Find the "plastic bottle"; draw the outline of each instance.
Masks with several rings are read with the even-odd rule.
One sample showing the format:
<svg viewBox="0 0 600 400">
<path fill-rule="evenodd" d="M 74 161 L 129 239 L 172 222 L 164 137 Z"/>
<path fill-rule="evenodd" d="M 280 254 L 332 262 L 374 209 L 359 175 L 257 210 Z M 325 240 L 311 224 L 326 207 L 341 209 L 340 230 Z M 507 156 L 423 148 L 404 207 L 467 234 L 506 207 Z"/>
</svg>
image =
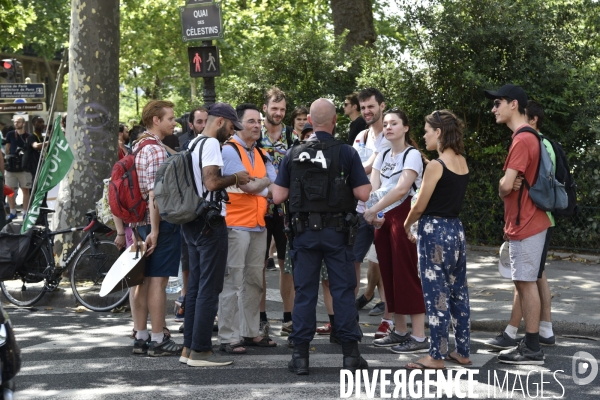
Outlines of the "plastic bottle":
<svg viewBox="0 0 600 400">
<path fill-rule="evenodd" d="M 384 214 L 381 210 L 379 213 L 378 211 L 377 217 L 374 222 L 373 225 L 375 228 L 376 229 L 380 229 L 384 222 L 385 222 Z"/>
<path fill-rule="evenodd" d="M 375 204 L 389 192 L 395 185 L 388 185 L 377 190 L 371 193 L 369 200 L 366 203 L 367 208 L 371 208 Z M 404 198 L 393 203 L 382 210 L 385 213 L 389 211 L 397 206 L 401 204 Z"/>
<path fill-rule="evenodd" d="M 179 293 L 182 289 L 183 288 L 182 269 L 181 263 L 180 262 L 178 276 L 174 277 L 169 277 L 168 283 L 166 289 L 166 293 L 169 294 Z"/>
</svg>

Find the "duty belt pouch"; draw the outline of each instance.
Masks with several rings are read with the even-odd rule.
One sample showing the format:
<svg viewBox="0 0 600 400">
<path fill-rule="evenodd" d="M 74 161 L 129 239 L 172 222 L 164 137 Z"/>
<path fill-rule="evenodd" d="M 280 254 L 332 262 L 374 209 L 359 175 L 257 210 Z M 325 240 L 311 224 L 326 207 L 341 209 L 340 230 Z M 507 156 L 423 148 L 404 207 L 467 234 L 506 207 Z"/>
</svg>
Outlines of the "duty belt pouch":
<svg viewBox="0 0 600 400">
<path fill-rule="evenodd" d="M 304 232 L 304 220 L 303 220 L 297 215 L 293 217 L 292 223 L 295 235 L 296 234 L 297 235 L 303 232 Z"/>
<path fill-rule="evenodd" d="M 308 221 L 309 229 L 313 231 L 318 231 L 322 230 L 323 226 L 323 223 L 322 218 L 320 213 L 309 213 L 308 216 Z"/>
</svg>

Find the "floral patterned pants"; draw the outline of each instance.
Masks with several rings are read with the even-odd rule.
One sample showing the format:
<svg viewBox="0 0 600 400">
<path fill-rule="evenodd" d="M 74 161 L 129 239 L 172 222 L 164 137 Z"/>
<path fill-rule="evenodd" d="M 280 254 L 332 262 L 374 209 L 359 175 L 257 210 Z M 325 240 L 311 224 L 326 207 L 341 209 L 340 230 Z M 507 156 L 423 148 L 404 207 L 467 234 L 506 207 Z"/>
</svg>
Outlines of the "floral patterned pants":
<svg viewBox="0 0 600 400">
<path fill-rule="evenodd" d="M 432 358 L 439 359 L 447 357 L 448 351 L 449 323 L 452 322 L 455 338 L 456 352 L 463 357 L 469 357 L 470 351 L 470 314 L 469 299 L 466 275 L 466 244 L 464 231 L 461 221 L 457 218 L 442 218 L 424 215 L 419 221 L 418 240 L 419 268 L 430 330 L 431 342 L 429 353 Z"/>
</svg>

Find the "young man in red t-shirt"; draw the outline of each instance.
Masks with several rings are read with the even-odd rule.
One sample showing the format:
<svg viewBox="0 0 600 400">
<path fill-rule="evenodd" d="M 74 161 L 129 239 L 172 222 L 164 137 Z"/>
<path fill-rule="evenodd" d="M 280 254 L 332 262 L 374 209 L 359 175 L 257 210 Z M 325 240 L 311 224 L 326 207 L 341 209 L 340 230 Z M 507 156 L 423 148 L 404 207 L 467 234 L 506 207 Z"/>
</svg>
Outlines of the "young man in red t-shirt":
<svg viewBox="0 0 600 400">
<path fill-rule="evenodd" d="M 531 185 L 535 184 L 540 156 L 540 143 L 538 137 L 529 132 L 524 132 L 516 136 L 517 132 L 528 125 L 525 109 L 527 104 L 527 95 L 521 87 L 508 84 L 495 91 L 485 91 L 485 97 L 495 100 L 492 110 L 498 124 L 506 124 L 513 132 L 511 145 L 503 169 L 505 173 L 499 184 L 499 196 L 504 200 L 504 215 L 505 223 L 504 232 L 510 244 L 510 258 L 512 279 L 519 294 L 526 327 L 526 338 L 514 348 L 500 353 L 498 360 L 503 363 L 540 365 L 544 364 L 544 355 L 540 347 L 539 336 L 539 325 L 541 308 L 539 293 L 536 285 L 547 229 L 551 224 L 547 214 L 534 205 L 525 187 L 519 205 L 519 190 L 523 176 Z"/>
</svg>

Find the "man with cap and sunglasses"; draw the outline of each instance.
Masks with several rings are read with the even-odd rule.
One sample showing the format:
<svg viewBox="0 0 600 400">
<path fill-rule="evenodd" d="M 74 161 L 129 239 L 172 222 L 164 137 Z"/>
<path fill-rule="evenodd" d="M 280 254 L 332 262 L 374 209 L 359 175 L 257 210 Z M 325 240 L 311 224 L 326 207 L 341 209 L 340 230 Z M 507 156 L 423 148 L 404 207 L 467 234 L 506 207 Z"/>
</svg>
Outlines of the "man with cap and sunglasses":
<svg viewBox="0 0 600 400">
<path fill-rule="evenodd" d="M 233 185 L 245 185 L 253 179 L 247 171 L 241 171 L 228 176 L 222 176 L 221 171 L 224 165 L 221 153 L 221 145 L 232 136 L 235 130 L 243 130 L 242 126 L 233 107 L 226 103 L 216 103 L 210 107 L 205 129 L 189 146 L 190 150 L 195 144 L 192 153 L 193 171 L 197 189 L 205 200 L 207 211 L 202 213 L 193 221 L 183 224 L 182 228 L 188 247 L 190 268 L 185 305 L 184 345 L 179 361 L 190 366 L 219 366 L 232 364 L 233 360 L 213 352 L 211 339 L 213 323 L 217 312 L 219 295 L 223 288 L 228 250 L 228 233 L 224 218 L 226 214 L 224 189 Z"/>
<path fill-rule="evenodd" d="M 505 236 L 510 242 L 510 258 L 512 279 L 519 294 L 526 327 L 526 336 L 515 348 L 500 353 L 498 359 L 501 363 L 539 365 L 544 364 L 544 354 L 540 347 L 539 326 L 541 306 L 539 293 L 536 284 L 547 231 L 551 224 L 547 214 L 535 205 L 527 192 L 519 198 L 519 189 L 524 178 L 533 185 L 536 180 L 540 156 L 540 142 L 535 133 L 524 131 L 524 128 L 531 128 L 526 115 L 527 95 L 521 87 L 508 83 L 496 91 L 485 90 L 485 96 L 495 101 L 492 110 L 498 124 L 506 124 L 512 131 L 512 141 L 503 169 L 505 173 L 499 183 L 499 195 L 504 201 Z"/>
</svg>

